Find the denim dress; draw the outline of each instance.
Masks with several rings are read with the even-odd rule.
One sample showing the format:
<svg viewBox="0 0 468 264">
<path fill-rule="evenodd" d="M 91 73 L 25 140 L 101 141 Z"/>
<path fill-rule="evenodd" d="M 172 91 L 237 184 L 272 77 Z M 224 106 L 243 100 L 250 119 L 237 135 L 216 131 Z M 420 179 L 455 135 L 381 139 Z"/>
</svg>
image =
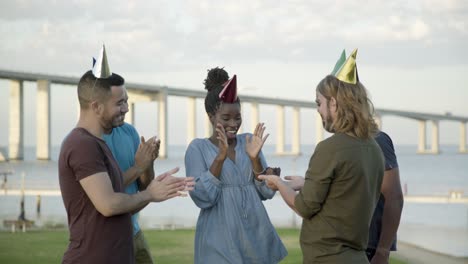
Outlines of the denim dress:
<svg viewBox="0 0 468 264">
<path fill-rule="evenodd" d="M 211 263 L 215 264 L 230 263 L 234 264 L 243 263 L 277 263 L 287 255 L 287 251 L 271 223 L 262 201 L 273 197 L 275 193 L 262 182 L 256 181 L 253 174 L 251 162 L 245 150 L 246 140 L 246 134 L 237 135 L 235 162 L 228 158 L 224 162 L 220 177 L 215 177 L 209 169 L 218 153 L 218 147 L 207 139 L 196 139 L 191 142 L 185 154 L 186 175 L 194 177 L 196 182 L 194 190 L 190 192 L 190 196 L 197 206 L 201 209 L 196 226 L 194 263 Z M 261 162 L 265 169 L 267 165 L 262 153 L 259 153 Z"/>
</svg>

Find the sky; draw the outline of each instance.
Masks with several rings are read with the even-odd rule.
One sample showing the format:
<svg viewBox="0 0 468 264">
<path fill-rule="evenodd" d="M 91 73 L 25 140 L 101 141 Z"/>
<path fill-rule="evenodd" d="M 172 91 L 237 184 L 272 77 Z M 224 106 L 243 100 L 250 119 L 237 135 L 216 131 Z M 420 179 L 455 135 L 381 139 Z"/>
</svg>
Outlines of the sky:
<svg viewBox="0 0 468 264">
<path fill-rule="evenodd" d="M 111 71 L 122 74 L 128 82 L 163 85 L 200 90 L 208 68 L 223 66 L 231 74 L 237 74 L 240 95 L 244 94 L 314 101 L 316 84 L 330 72 L 343 49 L 349 54 L 354 48 L 358 48 L 357 60 L 360 79 L 368 90 L 375 107 L 442 114 L 450 111 L 453 115 L 468 116 L 468 82 L 466 78 L 468 70 L 468 2 L 461 0 L 443 0 L 305 1 L 240 0 L 236 1 L 131 1 L 127 0 L 109 1 L 25 1 L 1 0 L 0 5 L 0 69 L 53 74 L 79 77 L 91 67 L 91 58 L 97 55 L 102 44 L 105 43 Z M 76 120 L 76 98 L 75 89 L 53 87 L 53 109 L 61 109 L 53 114 L 53 144 L 59 144 Z M 417 144 L 417 122 L 392 116 L 383 118 L 384 129 L 390 132 L 397 144 Z M 157 125 L 144 119 L 156 117 L 153 104 L 139 104 L 137 108 L 137 128 L 148 135 Z M 452 122 L 440 122 L 441 144 L 458 144 L 459 124 Z M 314 111 L 303 111 L 301 137 L 305 143 L 312 143 L 315 121 Z M 34 124 L 35 86 L 28 83 L 25 95 L 27 125 Z M 0 82 L 0 123 L 5 124 L 8 118 L 8 82 Z M 169 131 L 177 135 L 172 143 L 184 142 L 184 127 L 170 124 Z M 265 107 L 261 116 L 267 122 L 274 123 L 274 109 Z M 26 130 L 26 143 L 34 143 L 33 127 Z M 5 144 L 8 134 L 4 128 L 0 130 L 0 145 Z M 198 116 L 203 117 L 203 108 L 200 100 Z M 275 124 L 270 124 L 271 133 L 275 134 Z M 246 106 L 244 115 L 247 119 L 249 110 Z M 173 99 L 176 106 L 181 99 Z"/>
</svg>

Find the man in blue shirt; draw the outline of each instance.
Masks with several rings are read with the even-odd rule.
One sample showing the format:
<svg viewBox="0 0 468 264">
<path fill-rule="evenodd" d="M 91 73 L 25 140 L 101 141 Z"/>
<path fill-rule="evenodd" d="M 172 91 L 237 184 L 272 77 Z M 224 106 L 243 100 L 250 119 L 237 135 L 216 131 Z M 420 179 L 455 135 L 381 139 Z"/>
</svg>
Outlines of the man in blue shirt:
<svg viewBox="0 0 468 264">
<path fill-rule="evenodd" d="M 146 142 L 143 137 L 140 138 L 138 133 L 134 127 L 127 123 L 123 123 L 123 125 L 113 128 L 109 134 L 104 134 L 104 139 L 118 163 L 119 166 L 124 173 L 124 184 L 126 187 L 125 192 L 129 194 L 133 194 L 145 189 L 154 178 L 154 171 L 153 164 L 158 155 L 160 141 L 155 137 L 151 138 Z M 138 212 L 132 215 L 134 253 L 135 255 L 135 263 L 153 263 L 149 248 L 138 223 Z"/>
<path fill-rule="evenodd" d="M 368 247 L 366 251 L 368 259 L 372 264 L 388 263 L 390 251 L 396 251 L 396 236 L 403 207 L 403 197 L 400 180 L 398 164 L 392 140 L 385 132 L 380 131 L 375 138 L 384 155 L 385 161 L 385 170 L 381 188 L 381 194 L 373 215 L 369 232 Z"/>
</svg>

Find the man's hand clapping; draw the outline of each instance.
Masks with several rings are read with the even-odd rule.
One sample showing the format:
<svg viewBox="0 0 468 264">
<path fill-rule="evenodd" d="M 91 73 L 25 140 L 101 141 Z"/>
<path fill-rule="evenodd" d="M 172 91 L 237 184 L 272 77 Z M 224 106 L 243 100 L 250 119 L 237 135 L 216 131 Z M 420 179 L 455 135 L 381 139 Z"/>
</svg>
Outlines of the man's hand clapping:
<svg viewBox="0 0 468 264">
<path fill-rule="evenodd" d="M 184 195 L 180 192 L 185 192 L 193 190 L 193 186 L 195 185 L 194 178 L 192 177 L 177 177 L 172 175 L 179 171 L 178 167 L 157 176 L 149 185 L 147 189 L 151 195 L 153 202 L 161 202 L 171 198 Z"/>
</svg>

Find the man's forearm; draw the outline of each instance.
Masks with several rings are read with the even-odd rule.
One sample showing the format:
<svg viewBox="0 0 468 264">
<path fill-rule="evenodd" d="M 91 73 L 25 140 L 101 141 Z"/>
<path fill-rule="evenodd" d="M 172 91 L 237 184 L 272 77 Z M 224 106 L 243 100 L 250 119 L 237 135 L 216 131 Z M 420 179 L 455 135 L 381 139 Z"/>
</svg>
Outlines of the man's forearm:
<svg viewBox="0 0 468 264">
<path fill-rule="evenodd" d="M 139 190 L 141 191 L 146 189 L 147 187 L 155 177 L 154 167 L 152 166 L 151 166 L 138 178 L 139 182 Z"/>
<path fill-rule="evenodd" d="M 400 221 L 403 205 L 403 197 L 386 200 L 385 203 L 382 218 L 382 224 L 380 237 L 377 249 L 389 250 L 396 236 Z"/>
<path fill-rule="evenodd" d="M 138 178 L 144 171 L 144 170 L 135 165 L 131 167 L 126 171 L 124 172 L 123 177 L 124 186 L 128 186 L 130 184 L 134 181 L 138 179 Z M 153 175 L 154 177 L 154 174 Z"/>
<path fill-rule="evenodd" d="M 149 203 L 150 202 L 146 203 L 140 207 L 136 209 L 131 212 L 132 215 L 137 213 L 147 206 Z"/>
<path fill-rule="evenodd" d="M 135 194 L 131 195 L 124 193 L 115 192 L 104 207 L 99 210 L 103 215 L 107 217 L 121 214 L 126 213 L 132 213 L 136 212 L 146 206 L 151 201 L 151 197 L 150 193 L 146 191 L 142 191 Z"/>
<path fill-rule="evenodd" d="M 278 190 L 283 198 L 287 205 L 298 214 L 300 215 L 295 206 L 295 198 L 297 194 L 288 184 L 280 179 L 279 178 L 277 186 Z"/>
</svg>

